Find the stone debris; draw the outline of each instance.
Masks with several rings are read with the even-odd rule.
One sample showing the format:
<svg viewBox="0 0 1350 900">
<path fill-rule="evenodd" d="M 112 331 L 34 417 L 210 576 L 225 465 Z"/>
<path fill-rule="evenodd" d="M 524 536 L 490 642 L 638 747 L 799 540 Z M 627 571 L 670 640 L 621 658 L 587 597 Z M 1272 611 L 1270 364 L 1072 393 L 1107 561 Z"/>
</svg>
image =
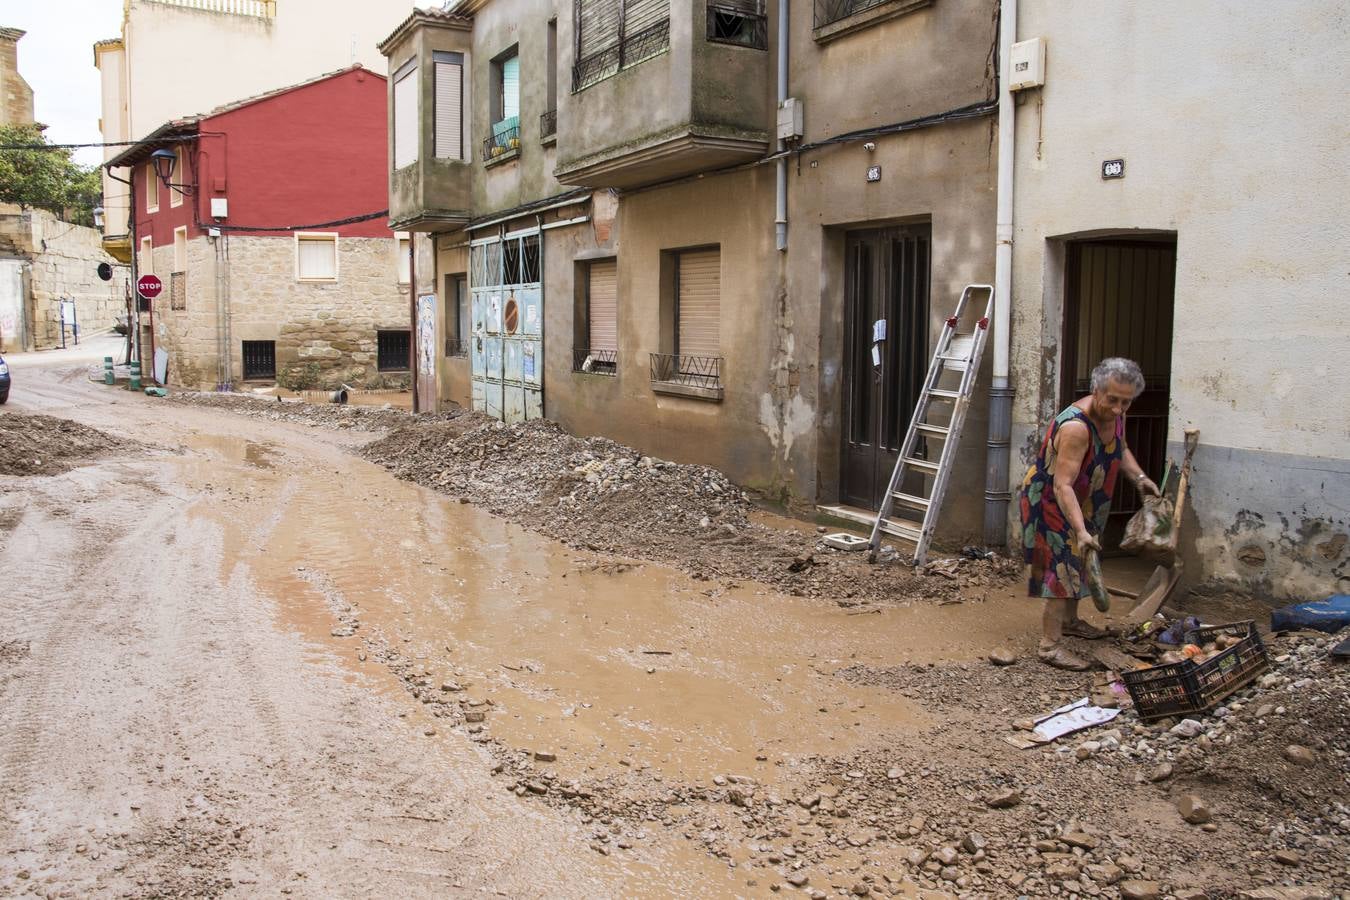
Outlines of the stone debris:
<svg viewBox="0 0 1350 900">
<path fill-rule="evenodd" d="M 134 442 L 121 439 L 73 421 L 49 416 L 8 413 L 0 416 L 0 475 L 33 476 L 56 475 L 70 470 L 83 462 L 91 461 L 115 451 L 125 451 L 137 446 Z"/>
</svg>

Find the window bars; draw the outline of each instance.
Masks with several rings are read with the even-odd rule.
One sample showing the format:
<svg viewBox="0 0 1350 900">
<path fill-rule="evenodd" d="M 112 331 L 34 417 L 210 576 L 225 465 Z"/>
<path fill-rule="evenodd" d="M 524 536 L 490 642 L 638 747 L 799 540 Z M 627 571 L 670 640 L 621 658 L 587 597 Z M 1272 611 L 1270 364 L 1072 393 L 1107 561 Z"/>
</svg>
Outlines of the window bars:
<svg viewBox="0 0 1350 900">
<path fill-rule="evenodd" d="M 170 310 L 186 310 L 186 290 L 187 276 L 185 272 L 172 272 L 170 276 Z"/>
<path fill-rule="evenodd" d="M 573 348 L 573 371 L 579 373 L 607 376 L 617 376 L 617 350 L 594 350 L 587 348 Z"/>
<path fill-rule="evenodd" d="M 763 50 L 767 49 L 767 21 L 762 0 L 710 0 L 707 6 L 707 24 L 706 35 L 708 42 L 725 43 Z"/>
<path fill-rule="evenodd" d="M 722 388 L 720 373 L 723 357 L 690 356 L 671 354 L 650 353 L 651 381 L 678 384 L 702 388 Z"/>
<path fill-rule="evenodd" d="M 819 28 L 828 25 L 852 15 L 884 4 L 890 0 L 814 0 L 814 27 Z"/>
<path fill-rule="evenodd" d="M 471 285 L 476 289 L 497 286 L 538 284 L 541 280 L 540 236 L 537 232 L 508 238 L 501 241 L 495 240 L 472 246 L 470 252 Z"/>
<path fill-rule="evenodd" d="M 249 341 L 242 341 L 243 376 L 246 380 L 251 379 L 274 378 L 276 373 L 275 360 L 275 341 Z"/>
<path fill-rule="evenodd" d="M 557 126 L 557 110 L 551 110 L 544 113 L 540 116 L 540 133 L 541 139 L 545 139 L 556 134 Z"/>
<path fill-rule="evenodd" d="M 573 93 L 578 92 L 621 71 L 653 57 L 667 49 L 669 45 L 669 19 L 667 18 L 631 34 L 624 34 L 619 42 L 578 60 L 573 68 Z"/>
<path fill-rule="evenodd" d="M 520 133 L 519 124 L 503 128 L 494 125 L 492 134 L 483 141 L 483 158 L 487 163 L 509 152 L 518 150 L 520 146 Z"/>
<path fill-rule="evenodd" d="M 444 356 L 447 358 L 461 358 L 467 356 L 468 346 L 467 342 L 453 338 L 446 338 L 444 344 Z"/>
</svg>

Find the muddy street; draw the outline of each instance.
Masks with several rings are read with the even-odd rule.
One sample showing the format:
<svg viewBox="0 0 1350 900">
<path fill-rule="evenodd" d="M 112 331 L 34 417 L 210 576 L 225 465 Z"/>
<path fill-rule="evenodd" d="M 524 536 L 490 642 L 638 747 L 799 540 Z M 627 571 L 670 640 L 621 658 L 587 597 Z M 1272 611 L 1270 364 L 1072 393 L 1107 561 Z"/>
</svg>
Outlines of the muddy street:
<svg viewBox="0 0 1350 900">
<path fill-rule="evenodd" d="M 837 590 L 845 562 L 821 556 L 814 582 L 754 580 L 703 548 L 686 560 L 663 542 L 634 539 L 624 553 L 617 521 L 591 547 L 526 509 L 492 511 L 462 474 L 366 460 L 360 449 L 397 431 L 399 412 L 247 415 L 219 404 L 161 401 L 90 383 L 82 366 L 13 357 L 17 388 L 0 416 L 7 432 L 33 434 L 32 415 L 70 421 L 82 429 L 78 457 L 12 467 L 0 476 L 0 729 L 0 894 L 22 896 L 640 896 L 1208 896 L 1331 897 L 1345 891 L 1350 835 L 1346 755 L 1350 680 L 1310 635 L 1272 639 L 1273 673 L 1188 734 L 1123 713 L 1107 727 L 1029 750 L 1005 742 L 1013 724 L 1087 695 L 1093 676 L 1051 670 L 1034 662 L 1038 615 L 1017 577 L 986 569 L 967 581 L 893 570 L 905 593 Z M 762 530 L 785 561 L 815 553 L 816 529 L 752 512 L 737 527 Z M 1177 803 L 1194 795 L 1208 806 L 1205 821 L 1185 821 Z M 987 661 L 1001 647 L 1021 657 L 1007 669 Z M 1308 748 L 1310 760 L 1286 758 L 1291 741 Z"/>
</svg>

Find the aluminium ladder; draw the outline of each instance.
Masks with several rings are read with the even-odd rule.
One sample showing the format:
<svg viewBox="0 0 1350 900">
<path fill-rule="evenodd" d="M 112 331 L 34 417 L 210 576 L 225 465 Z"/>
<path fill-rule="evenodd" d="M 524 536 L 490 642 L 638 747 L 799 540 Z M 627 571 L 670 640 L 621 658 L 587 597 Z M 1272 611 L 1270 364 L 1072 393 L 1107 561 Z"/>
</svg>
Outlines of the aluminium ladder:
<svg viewBox="0 0 1350 900">
<path fill-rule="evenodd" d="M 914 543 L 913 565 L 923 565 L 935 529 L 980 364 L 993 305 L 994 288 L 985 284 L 970 284 L 963 289 L 954 312 L 944 324 L 869 540 L 869 560 L 875 563 L 883 533 Z M 972 293 L 984 290 L 988 297 L 984 313 L 970 333 L 956 332 Z M 905 476 L 916 470 L 931 487 L 927 496 L 905 493 Z M 941 452 L 936 462 L 916 455 L 920 438 L 942 441 Z M 922 514 L 922 523 L 890 517 L 896 503 Z M 932 423 L 930 416 L 935 402 L 951 406 L 946 425 Z M 959 375 L 959 384 L 942 384 L 943 375 Z"/>
</svg>

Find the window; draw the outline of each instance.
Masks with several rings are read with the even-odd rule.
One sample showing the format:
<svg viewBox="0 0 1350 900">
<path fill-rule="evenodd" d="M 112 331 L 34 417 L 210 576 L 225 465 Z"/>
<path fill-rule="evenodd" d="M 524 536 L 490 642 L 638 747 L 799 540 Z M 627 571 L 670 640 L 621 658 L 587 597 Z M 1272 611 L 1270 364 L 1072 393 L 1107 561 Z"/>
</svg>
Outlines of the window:
<svg viewBox="0 0 1350 900">
<path fill-rule="evenodd" d="M 253 379 L 268 379 L 275 378 L 276 370 L 275 341 L 268 340 L 262 341 L 254 341 L 244 340 L 242 344 L 243 375 L 246 380 Z"/>
<path fill-rule="evenodd" d="M 670 0 L 576 0 L 575 8 L 576 62 L 573 72 L 573 92 L 578 91 L 663 52 L 669 45 L 669 14 Z"/>
<path fill-rule="evenodd" d="M 617 374 L 617 259 L 609 258 L 586 263 L 584 303 L 582 311 L 586 329 L 580 336 L 585 342 L 574 350 L 574 370 L 594 374 Z"/>
<path fill-rule="evenodd" d="M 186 310 L 187 256 L 187 226 L 182 226 L 174 230 L 174 245 L 173 249 L 174 257 L 173 268 L 170 275 L 170 309 L 175 310 Z"/>
<path fill-rule="evenodd" d="M 546 78 L 546 108 L 540 119 L 540 139 L 547 139 L 556 135 L 557 85 L 557 18 L 548 20 L 547 27 L 546 58 L 547 73 Z"/>
<path fill-rule="evenodd" d="M 145 167 L 146 173 L 145 177 L 146 209 L 147 213 L 157 212 L 159 207 L 159 181 L 153 163 L 147 163 Z"/>
<path fill-rule="evenodd" d="M 734 44 L 761 50 L 767 49 L 767 26 L 763 0 L 709 0 L 707 7 L 707 39 L 713 42 Z"/>
<path fill-rule="evenodd" d="M 718 401 L 722 399 L 720 340 L 720 247 L 663 252 L 661 271 L 661 312 L 662 346 L 670 351 L 650 354 L 653 391 Z"/>
<path fill-rule="evenodd" d="M 410 235 L 405 232 L 398 232 L 396 236 L 396 245 L 398 280 L 399 285 L 407 285 L 411 282 L 412 254 L 412 244 Z"/>
<path fill-rule="evenodd" d="M 852 32 L 865 27 L 932 4 L 933 0 L 814 0 L 814 37 L 818 40 L 824 40 Z M 713 0 L 721 4 L 725 0 Z"/>
<path fill-rule="evenodd" d="M 153 274 L 153 246 L 152 237 L 146 236 L 141 239 L 140 246 L 140 251 L 138 261 L 138 274 Z"/>
<path fill-rule="evenodd" d="M 395 74 L 393 91 L 394 109 L 394 126 L 393 169 L 398 170 L 418 161 L 419 113 L 419 84 L 415 62 L 409 62 Z"/>
<path fill-rule="evenodd" d="M 336 281 L 338 274 L 337 251 L 337 235 L 333 233 L 296 233 L 296 279 L 302 281 Z"/>
<path fill-rule="evenodd" d="M 470 335 L 467 278 L 464 273 L 446 274 L 444 280 L 445 314 L 444 318 L 445 338 L 445 356 L 450 357 L 461 357 L 466 355 Z"/>
<path fill-rule="evenodd" d="M 435 51 L 433 55 L 435 82 L 435 158 L 464 160 L 463 119 L 463 55 L 458 53 Z"/>
<path fill-rule="evenodd" d="M 178 187 L 172 187 L 173 184 L 187 185 L 189 177 L 185 163 L 185 157 L 181 145 L 174 149 L 175 160 L 174 175 L 170 180 L 170 207 L 182 206 L 184 195 Z"/>
<path fill-rule="evenodd" d="M 519 57 L 516 48 L 512 48 L 492 62 L 492 119 L 491 134 L 485 142 L 484 154 L 487 161 L 519 149 L 520 77 Z"/>
<path fill-rule="evenodd" d="M 409 330 L 379 330 L 377 334 L 377 367 L 379 371 L 408 371 L 411 357 L 411 336 Z"/>
</svg>

